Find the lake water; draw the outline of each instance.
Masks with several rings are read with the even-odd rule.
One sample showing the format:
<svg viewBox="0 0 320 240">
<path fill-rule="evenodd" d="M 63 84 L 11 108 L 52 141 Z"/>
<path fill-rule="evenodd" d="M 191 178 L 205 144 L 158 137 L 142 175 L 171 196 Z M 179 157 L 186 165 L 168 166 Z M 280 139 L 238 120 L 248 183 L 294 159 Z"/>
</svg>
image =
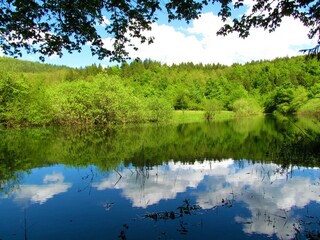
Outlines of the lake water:
<svg viewBox="0 0 320 240">
<path fill-rule="evenodd" d="M 196 123 L 173 125 L 136 125 L 85 129 L 81 128 L 0 129 L 0 239 L 190 239 L 318 239 L 320 234 L 320 122 L 315 119 L 300 118 L 292 119 L 279 119 L 272 117 L 259 117 L 215 123 Z"/>
</svg>

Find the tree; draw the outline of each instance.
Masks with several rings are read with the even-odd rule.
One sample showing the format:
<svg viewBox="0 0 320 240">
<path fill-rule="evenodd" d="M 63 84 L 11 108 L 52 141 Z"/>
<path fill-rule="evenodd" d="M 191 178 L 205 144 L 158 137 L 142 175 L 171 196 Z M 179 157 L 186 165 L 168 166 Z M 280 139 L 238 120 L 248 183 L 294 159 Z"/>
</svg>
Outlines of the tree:
<svg viewBox="0 0 320 240">
<path fill-rule="evenodd" d="M 309 38 L 318 36 L 318 44 L 315 48 L 302 50 L 320 58 L 319 48 L 320 44 L 320 1 L 302 0 L 291 1 L 285 0 L 254 0 L 252 10 L 249 14 L 244 14 L 240 17 L 232 17 L 232 10 L 244 7 L 244 0 L 233 1 L 229 0 L 168 0 L 166 4 L 159 0 L 62 0 L 58 1 L 50 0 L 24 0 L 2 0 L 0 4 L 0 45 L 4 53 L 13 56 L 21 56 L 23 49 L 30 53 L 40 53 L 43 61 L 45 56 L 56 54 L 62 57 L 64 49 L 71 53 L 75 51 L 81 51 L 83 45 L 90 43 L 92 53 L 102 59 L 109 56 L 113 60 L 121 61 L 129 57 L 125 46 L 130 45 L 135 49 L 131 42 L 131 38 L 138 38 L 141 42 L 153 43 L 153 38 L 144 36 L 144 30 L 151 30 L 151 24 L 158 20 L 157 13 L 165 9 L 168 14 L 168 20 L 184 20 L 188 22 L 199 17 L 204 6 L 211 4 L 220 4 L 219 16 L 227 23 L 216 34 L 225 35 L 232 32 L 238 32 L 240 37 L 248 37 L 251 27 L 262 27 L 272 32 L 281 24 L 282 18 L 288 16 L 298 19 L 309 28 Z M 97 26 L 105 22 L 107 16 L 108 22 L 105 27 L 105 31 L 110 37 L 114 38 L 113 49 L 107 49 L 104 45 L 102 38 L 97 30 Z"/>
<path fill-rule="evenodd" d="M 243 14 L 240 18 L 234 18 L 230 24 L 228 23 L 223 26 L 218 32 L 218 34 L 225 35 L 232 32 L 238 32 L 240 37 L 244 38 L 249 36 L 251 28 L 256 27 L 261 27 L 272 32 L 278 27 L 279 27 L 284 17 L 292 17 L 301 21 L 309 30 L 308 37 L 311 38 L 318 36 L 318 44 L 314 48 L 300 50 L 303 52 L 307 52 L 312 56 L 316 56 L 320 59 L 320 1 L 306 0 L 289 1 L 287 0 L 279 0 L 275 1 L 271 0 L 254 0 L 251 12 L 247 14 Z M 225 22 L 231 15 L 229 4 L 231 1 L 227 0 L 228 4 L 223 6 L 219 14 Z M 243 0 L 239 0 L 234 3 L 233 7 L 238 8 L 243 6 Z"/>
<path fill-rule="evenodd" d="M 284 115 L 289 115 L 295 113 L 297 110 L 297 105 L 293 103 L 294 97 L 294 92 L 290 85 L 284 85 L 286 86 L 277 87 L 275 90 L 267 100 L 265 104 L 265 112 L 268 113 L 278 112 Z"/>
<path fill-rule="evenodd" d="M 215 99 L 206 99 L 205 102 L 205 111 L 204 115 L 206 120 L 210 121 L 211 120 L 215 117 L 216 113 L 217 113 L 223 109 L 223 102 L 219 100 Z"/>
</svg>

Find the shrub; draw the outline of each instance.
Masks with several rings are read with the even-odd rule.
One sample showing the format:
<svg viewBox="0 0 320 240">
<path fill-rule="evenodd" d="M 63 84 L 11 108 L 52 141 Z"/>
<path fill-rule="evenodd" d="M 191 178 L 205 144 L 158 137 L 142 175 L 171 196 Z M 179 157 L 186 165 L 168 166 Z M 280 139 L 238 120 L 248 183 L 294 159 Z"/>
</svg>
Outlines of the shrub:
<svg viewBox="0 0 320 240">
<path fill-rule="evenodd" d="M 149 112 L 148 116 L 148 120 L 151 121 L 155 122 L 168 120 L 172 117 L 173 113 L 173 108 L 169 102 L 166 99 L 162 98 L 153 97 L 148 100 L 147 111 Z"/>
<path fill-rule="evenodd" d="M 284 87 L 277 87 L 275 91 L 270 94 L 265 103 L 265 112 L 267 113 L 271 113 L 276 112 L 284 115 L 288 115 L 296 112 L 297 108 L 297 106 L 294 102 L 294 89 L 290 87 L 286 86 L 282 86 Z"/>
<path fill-rule="evenodd" d="M 261 107 L 254 99 L 250 98 L 242 98 L 235 101 L 232 106 L 232 110 L 235 112 L 236 116 L 245 116 L 256 115 L 262 113 L 262 109 Z"/>
<path fill-rule="evenodd" d="M 315 98 L 308 101 L 308 102 L 301 106 L 298 112 L 300 113 L 307 114 L 320 114 L 320 98 Z"/>
<path fill-rule="evenodd" d="M 58 122 L 67 123 L 103 124 L 106 123 L 126 123 L 152 121 L 159 121 L 168 118 L 170 112 L 172 111 L 169 103 L 164 99 L 155 98 L 150 100 L 133 93 L 133 89 L 123 83 L 119 77 L 115 76 L 111 77 L 102 74 L 95 77 L 90 83 L 86 81 L 82 81 L 66 82 L 54 89 L 54 99 L 56 99 L 54 108 L 57 114 Z"/>
<path fill-rule="evenodd" d="M 29 91 L 29 86 L 25 80 L 25 79 L 20 76 L 16 75 L 8 74 L 0 71 L 0 121 L 8 125 L 12 125 L 21 124 L 25 122 L 26 118 L 26 107 L 28 103 Z"/>
<path fill-rule="evenodd" d="M 215 99 L 207 99 L 205 102 L 205 111 L 204 116 L 205 114 L 205 119 L 209 121 L 213 119 L 214 119 L 215 115 L 223 109 L 223 102 L 219 100 Z"/>
</svg>

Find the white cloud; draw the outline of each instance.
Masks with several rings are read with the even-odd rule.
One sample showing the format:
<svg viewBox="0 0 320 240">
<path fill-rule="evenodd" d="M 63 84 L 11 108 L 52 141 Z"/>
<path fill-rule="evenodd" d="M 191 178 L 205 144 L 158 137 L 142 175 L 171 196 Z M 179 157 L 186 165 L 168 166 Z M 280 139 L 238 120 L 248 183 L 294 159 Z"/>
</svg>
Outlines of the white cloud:
<svg viewBox="0 0 320 240">
<path fill-rule="evenodd" d="M 150 45 L 145 44 L 141 45 L 138 41 L 134 40 L 134 42 L 140 49 L 136 52 L 130 49 L 130 56 L 134 58 L 139 57 L 143 59 L 151 58 L 168 64 L 185 62 L 204 63 L 220 63 L 229 65 L 233 63 L 242 63 L 254 60 L 267 59 L 272 59 L 279 57 L 299 55 L 299 49 L 313 46 L 317 43 L 315 39 L 311 40 L 307 38 L 308 29 L 300 22 L 291 18 L 284 18 L 281 26 L 275 32 L 271 33 L 262 29 L 252 29 L 250 36 L 245 39 L 240 39 L 236 33 L 225 36 L 217 36 L 216 33 L 223 24 L 218 16 L 216 16 L 212 13 L 205 13 L 198 19 L 193 21 L 189 28 L 180 29 L 167 25 L 153 24 L 151 32 L 146 34 L 155 37 L 154 43 Z"/>
<path fill-rule="evenodd" d="M 106 25 L 110 25 L 110 21 L 104 16 L 103 17 L 103 24 Z"/>
<path fill-rule="evenodd" d="M 56 54 L 51 54 L 53 55 L 49 56 L 49 59 L 54 60 L 61 58 Z"/>
</svg>

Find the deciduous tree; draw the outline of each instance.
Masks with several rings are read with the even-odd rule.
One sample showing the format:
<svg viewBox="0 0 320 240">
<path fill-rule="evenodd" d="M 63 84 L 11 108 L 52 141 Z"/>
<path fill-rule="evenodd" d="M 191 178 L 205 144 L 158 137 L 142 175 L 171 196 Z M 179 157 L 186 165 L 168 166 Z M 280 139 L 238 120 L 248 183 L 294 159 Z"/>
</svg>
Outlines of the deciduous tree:
<svg viewBox="0 0 320 240">
<path fill-rule="evenodd" d="M 102 59 L 109 56 L 113 60 L 121 61 L 129 57 L 126 47 L 128 45 L 136 49 L 130 41 L 134 38 L 138 38 L 143 43 L 152 43 L 154 38 L 145 36 L 145 30 L 151 30 L 152 23 L 158 21 L 158 11 L 167 11 L 168 21 L 177 20 L 184 20 L 188 22 L 200 16 L 204 6 L 211 4 L 220 4 L 220 10 L 218 14 L 225 23 L 218 32 L 221 36 L 234 32 L 238 32 L 240 37 L 247 37 L 252 27 L 262 27 L 267 30 L 272 31 L 279 27 L 284 17 L 292 17 L 300 20 L 309 30 L 309 38 L 318 37 L 318 45 L 311 49 L 302 50 L 320 58 L 319 51 L 320 42 L 319 38 L 320 30 L 320 1 L 302 0 L 291 1 L 285 0 L 253 0 L 251 11 L 240 16 L 232 16 L 233 9 L 244 8 L 244 0 L 169 0 L 165 2 L 158 0 L 57 0 L 1 0 L 0 5 L 0 46 L 5 54 L 13 56 L 21 56 L 23 49 L 28 53 L 37 53 L 41 55 L 40 59 L 44 61 L 44 56 L 50 56 L 56 54 L 62 57 L 64 49 L 69 52 L 82 51 L 82 46 L 89 43 L 92 53 Z M 105 47 L 102 37 L 96 27 L 106 22 L 107 18 L 109 23 L 105 25 L 105 32 L 114 40 L 112 49 Z"/>
</svg>

